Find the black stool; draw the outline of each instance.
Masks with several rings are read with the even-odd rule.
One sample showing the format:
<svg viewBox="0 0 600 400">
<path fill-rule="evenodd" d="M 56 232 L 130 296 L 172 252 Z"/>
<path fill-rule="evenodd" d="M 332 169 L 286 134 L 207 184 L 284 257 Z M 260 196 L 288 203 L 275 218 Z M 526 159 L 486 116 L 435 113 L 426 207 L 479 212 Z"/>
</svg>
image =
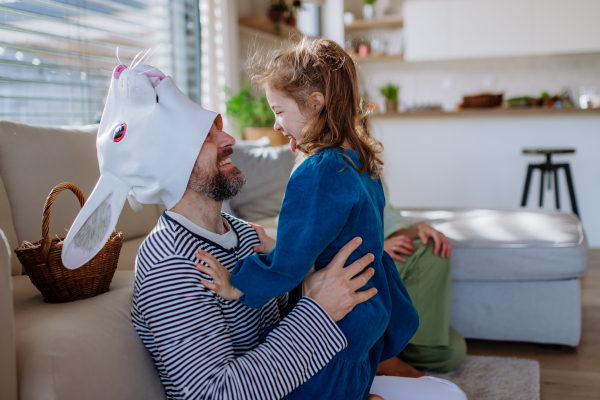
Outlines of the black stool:
<svg viewBox="0 0 600 400">
<path fill-rule="evenodd" d="M 560 210 L 560 205 L 558 185 L 558 177 L 557 173 L 562 167 L 565 171 L 569 193 L 571 200 L 572 211 L 578 216 L 579 215 L 570 168 L 569 163 L 559 164 L 553 164 L 551 158 L 552 154 L 568 154 L 575 153 L 575 149 L 524 149 L 522 154 L 544 154 L 546 157 L 546 162 L 541 164 L 529 164 L 528 167 L 526 179 L 521 205 L 522 207 L 526 206 L 531 178 L 534 170 L 538 168 L 541 172 L 540 194 L 539 201 L 539 207 L 543 206 L 544 182 L 545 175 L 548 174 L 548 187 L 550 190 L 550 174 L 554 175 L 554 187 L 556 208 Z"/>
</svg>

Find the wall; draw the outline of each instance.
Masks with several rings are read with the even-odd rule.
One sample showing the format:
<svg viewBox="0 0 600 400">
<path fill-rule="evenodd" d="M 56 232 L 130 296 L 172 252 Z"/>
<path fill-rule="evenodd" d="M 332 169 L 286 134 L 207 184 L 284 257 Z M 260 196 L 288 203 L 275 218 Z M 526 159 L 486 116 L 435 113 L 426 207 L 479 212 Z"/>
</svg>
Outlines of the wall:
<svg viewBox="0 0 600 400">
<path fill-rule="evenodd" d="M 524 95 L 539 96 L 542 91 L 557 93 L 568 87 L 575 101 L 578 97 L 581 86 L 595 85 L 600 93 L 600 54 L 581 54 L 574 55 L 538 56 L 467 60 L 408 62 L 394 60 L 376 61 L 359 61 L 360 72 L 363 90 L 371 100 L 384 104 L 377 88 L 388 82 L 393 82 L 401 85 L 401 109 L 419 103 L 440 103 L 445 110 L 454 110 L 457 105 L 461 103 L 463 95 L 475 94 L 484 91 L 501 92 L 505 93 L 505 98 Z"/>
</svg>

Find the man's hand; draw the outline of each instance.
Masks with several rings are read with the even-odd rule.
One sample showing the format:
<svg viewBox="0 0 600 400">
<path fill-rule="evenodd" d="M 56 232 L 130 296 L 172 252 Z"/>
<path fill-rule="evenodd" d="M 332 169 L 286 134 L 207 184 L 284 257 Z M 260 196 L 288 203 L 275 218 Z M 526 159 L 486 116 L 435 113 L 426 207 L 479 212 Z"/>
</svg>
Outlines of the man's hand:
<svg viewBox="0 0 600 400">
<path fill-rule="evenodd" d="M 243 296 L 242 292 L 230 284 L 231 274 L 214 256 L 209 253 L 199 249 L 195 256 L 199 260 L 203 261 L 206 265 L 199 263 L 195 265 L 198 270 L 207 274 L 212 277 L 213 283 L 203 280 L 201 282 L 205 287 L 214 291 L 222 298 L 226 300 L 236 300 Z"/>
<path fill-rule="evenodd" d="M 276 240 L 268 236 L 265 232 L 263 227 L 259 225 L 252 223 L 248 223 L 256 232 L 260 241 L 261 245 L 253 247 L 253 250 L 257 253 L 264 254 L 268 254 L 274 249 L 276 244 Z"/>
<path fill-rule="evenodd" d="M 413 254 L 415 250 L 412 240 L 408 236 L 404 235 L 400 235 L 398 236 L 394 236 L 384 241 L 384 250 L 395 260 L 401 262 L 406 262 L 406 259 L 400 256 L 399 254 L 403 254 L 409 256 Z"/>
<path fill-rule="evenodd" d="M 424 245 L 428 244 L 430 238 L 434 240 L 434 249 L 433 254 L 437 255 L 439 254 L 441 258 L 445 258 L 450 257 L 452 252 L 451 243 L 449 239 L 443 234 L 435 229 L 429 225 L 425 224 L 419 224 L 415 226 L 417 230 L 417 235 L 421 240 Z"/>
<path fill-rule="evenodd" d="M 374 260 L 374 256 L 370 252 L 344 269 L 344 264 L 353 251 L 357 249 L 362 242 L 362 238 L 355 238 L 343 247 L 326 267 L 317 272 L 309 272 L 302 284 L 302 291 L 304 296 L 310 297 L 318 303 L 329 315 L 336 322 L 342 319 L 357 305 L 368 300 L 378 292 L 374 287 L 364 291 L 356 292 L 361 288 L 371 279 L 375 272 L 373 268 L 369 268 L 357 276 L 362 270 Z"/>
</svg>

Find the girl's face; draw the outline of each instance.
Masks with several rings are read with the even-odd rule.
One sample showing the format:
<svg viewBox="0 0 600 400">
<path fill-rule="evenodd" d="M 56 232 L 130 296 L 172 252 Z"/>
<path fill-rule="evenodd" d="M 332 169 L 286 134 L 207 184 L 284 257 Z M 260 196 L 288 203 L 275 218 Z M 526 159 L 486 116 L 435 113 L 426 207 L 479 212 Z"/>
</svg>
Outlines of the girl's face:
<svg viewBox="0 0 600 400">
<path fill-rule="evenodd" d="M 301 139 L 303 127 L 307 124 L 310 117 L 303 114 L 294 100 L 283 95 L 283 93 L 266 87 L 266 97 L 276 117 L 274 129 L 281 132 L 287 137 L 291 137 L 290 145 L 291 151 L 295 153 L 297 141 Z"/>
</svg>

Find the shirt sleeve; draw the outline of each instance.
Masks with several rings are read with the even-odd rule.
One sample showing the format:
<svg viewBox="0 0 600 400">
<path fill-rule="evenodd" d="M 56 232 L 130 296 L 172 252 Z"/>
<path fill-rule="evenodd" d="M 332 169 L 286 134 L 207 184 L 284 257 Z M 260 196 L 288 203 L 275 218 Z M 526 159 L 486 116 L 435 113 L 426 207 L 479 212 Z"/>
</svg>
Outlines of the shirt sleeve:
<svg viewBox="0 0 600 400">
<path fill-rule="evenodd" d="M 384 239 L 388 238 L 394 233 L 401 229 L 410 227 L 410 225 L 406 219 L 402 216 L 398 210 L 393 207 L 389 201 L 389 192 L 387 186 L 382 177 L 381 182 L 383 187 L 385 199 L 385 206 L 383 215 L 384 227 Z"/>
<path fill-rule="evenodd" d="M 265 342 L 242 356 L 235 357 L 229 329 L 225 321 L 215 293 L 201 285 L 201 275 L 193 266 L 184 264 L 180 261 L 172 260 L 153 267 L 145 278 L 137 303 L 151 332 L 157 351 L 172 384 L 171 390 L 178 394 L 177 399 L 228 399 L 232 400 L 279 399 L 306 381 L 328 363 L 335 354 L 348 345 L 341 331 L 322 308 L 312 299 L 304 297 L 298 305 L 268 336 Z"/>
<path fill-rule="evenodd" d="M 245 294 L 239 300 L 249 307 L 258 309 L 271 299 L 291 290 L 299 284 L 314 264 L 317 258 L 341 232 L 359 198 L 359 190 L 356 172 L 351 164 L 346 164 L 342 158 L 327 154 L 323 156 L 319 154 L 306 159 L 297 169 L 288 183 L 279 219 L 276 248 L 267 255 L 257 254 L 238 261 L 231 275 L 231 284 Z"/>
</svg>

